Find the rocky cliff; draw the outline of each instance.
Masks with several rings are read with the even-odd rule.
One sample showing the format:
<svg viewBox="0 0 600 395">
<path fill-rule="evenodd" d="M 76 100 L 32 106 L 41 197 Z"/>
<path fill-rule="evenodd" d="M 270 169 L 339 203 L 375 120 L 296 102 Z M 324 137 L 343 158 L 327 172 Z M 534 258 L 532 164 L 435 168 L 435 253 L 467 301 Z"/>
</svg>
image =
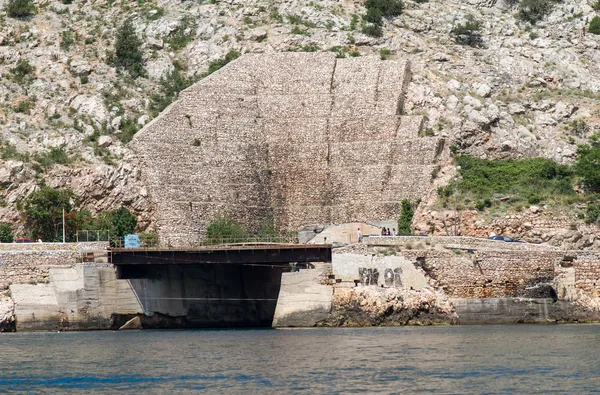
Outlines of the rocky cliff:
<svg viewBox="0 0 600 395">
<path fill-rule="evenodd" d="M 36 15 L 22 20 L 3 16 L 0 40 L 0 84 L 3 132 L 0 178 L 4 203 L 0 209 L 1 219 L 17 221 L 16 205 L 42 181 L 54 187 L 72 187 L 82 198 L 82 206 L 96 211 L 124 204 L 139 214 L 142 228 L 153 224 L 155 209 L 148 197 L 145 182 L 127 144 L 128 136 L 155 116 L 149 95 L 165 91 L 160 79 L 176 68 L 189 77 L 205 73 L 210 62 L 223 58 L 231 49 L 244 53 L 296 51 L 333 52 L 339 57 L 373 55 L 411 60 L 413 75 L 403 107 L 406 114 L 426 117 L 426 134 L 447 138 L 451 149 L 490 158 L 544 155 L 564 163 L 574 160 L 576 144 L 598 129 L 598 101 L 600 89 L 598 62 L 599 35 L 585 34 L 584 28 L 595 14 L 590 2 L 568 0 L 554 5 L 552 11 L 535 25 L 519 20 L 516 2 L 469 0 L 406 2 L 402 15 L 384 20 L 382 37 L 372 37 L 361 33 L 361 16 L 366 11 L 361 1 L 286 1 L 232 0 L 199 2 L 175 1 L 141 2 L 36 2 Z M 129 16 L 143 42 L 143 62 L 148 76 L 134 79 L 116 69 L 111 62 L 117 28 Z M 450 31 L 469 18 L 481 22 L 478 46 L 458 45 Z M 453 174 L 452 166 L 440 169 L 436 183 L 443 185 Z M 585 120 L 587 128 L 574 132 L 570 126 L 573 120 Z M 52 148 L 63 151 L 69 159 L 51 160 Z"/>
</svg>

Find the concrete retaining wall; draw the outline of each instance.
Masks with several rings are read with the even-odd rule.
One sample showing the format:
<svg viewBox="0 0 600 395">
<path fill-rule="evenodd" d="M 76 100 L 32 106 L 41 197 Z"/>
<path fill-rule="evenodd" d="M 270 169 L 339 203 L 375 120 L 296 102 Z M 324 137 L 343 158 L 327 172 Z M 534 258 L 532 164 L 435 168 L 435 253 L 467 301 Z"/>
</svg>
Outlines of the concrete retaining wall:
<svg viewBox="0 0 600 395">
<path fill-rule="evenodd" d="M 327 272 L 331 269 L 331 265 L 318 265 L 316 269 L 302 269 L 298 272 L 286 273 L 282 273 L 282 282 L 274 317 L 273 322 L 273 327 L 310 327 L 315 326 L 318 322 L 326 319 L 330 313 L 333 294 L 333 289 L 331 285 L 323 284 L 323 280 L 325 280 Z"/>
<path fill-rule="evenodd" d="M 143 327 L 232 327 L 271 326 L 279 292 L 282 268 L 266 266 L 212 265 L 177 265 L 154 267 L 143 266 L 145 278 L 129 279 L 118 279 L 116 268 L 109 264 L 80 263 L 67 268 L 50 268 L 48 282 L 44 284 L 14 284 L 10 286 L 10 293 L 14 302 L 17 330 L 56 330 L 115 329 L 134 315 L 142 316 Z"/>
</svg>

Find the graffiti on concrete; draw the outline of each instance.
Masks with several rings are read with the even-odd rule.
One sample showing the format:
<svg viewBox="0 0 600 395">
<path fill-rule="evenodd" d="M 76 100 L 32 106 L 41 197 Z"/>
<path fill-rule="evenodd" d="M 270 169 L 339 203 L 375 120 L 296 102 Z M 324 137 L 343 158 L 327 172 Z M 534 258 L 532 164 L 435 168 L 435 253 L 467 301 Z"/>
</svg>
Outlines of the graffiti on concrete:
<svg viewBox="0 0 600 395">
<path fill-rule="evenodd" d="M 401 274 L 402 276 L 402 270 L 401 268 L 389 269 L 389 268 L 385 270 L 384 278 L 385 284 L 388 287 L 401 287 L 402 285 Z"/>
<path fill-rule="evenodd" d="M 360 282 L 364 285 L 378 285 L 379 273 L 378 269 L 374 268 L 359 268 L 359 274 Z"/>
<path fill-rule="evenodd" d="M 393 269 L 388 268 L 384 270 L 384 275 L 383 282 L 386 287 L 402 287 L 402 281 L 401 276 L 403 272 L 401 268 L 397 268 Z M 364 285 L 372 285 L 377 286 L 380 274 L 378 268 L 359 268 L 359 275 L 360 283 Z"/>
</svg>

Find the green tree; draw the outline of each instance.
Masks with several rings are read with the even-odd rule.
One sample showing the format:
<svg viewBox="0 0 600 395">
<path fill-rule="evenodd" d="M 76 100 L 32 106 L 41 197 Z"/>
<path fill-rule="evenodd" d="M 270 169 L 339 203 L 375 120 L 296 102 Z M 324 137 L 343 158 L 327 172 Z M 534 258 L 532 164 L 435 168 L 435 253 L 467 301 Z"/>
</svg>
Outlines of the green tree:
<svg viewBox="0 0 600 395">
<path fill-rule="evenodd" d="M 597 133 L 590 137 L 590 143 L 579 145 L 577 151 L 578 156 L 574 165 L 575 172 L 582 180 L 584 188 L 596 192 L 600 191 L 600 134 Z"/>
<path fill-rule="evenodd" d="M 24 18 L 34 14 L 36 10 L 32 0 L 10 0 L 6 6 L 6 12 L 9 17 L 18 18 Z"/>
<path fill-rule="evenodd" d="M 589 27 L 588 29 L 590 33 L 597 35 L 600 35 L 600 17 L 596 15 L 597 16 L 594 16 L 590 22 Z"/>
<path fill-rule="evenodd" d="M 450 33 L 454 36 L 455 42 L 462 45 L 466 45 L 474 47 L 478 47 L 482 45 L 483 41 L 480 32 L 481 27 L 481 23 L 477 21 L 470 15 L 467 20 L 464 24 L 458 24 L 453 27 Z"/>
<path fill-rule="evenodd" d="M 242 242 L 248 239 L 248 233 L 241 224 L 228 217 L 224 216 L 214 220 L 207 228 L 205 239 L 209 244 L 217 244 L 225 242 Z"/>
<path fill-rule="evenodd" d="M 8 243 L 13 242 L 14 238 L 13 229 L 12 224 L 5 222 L 0 222 L 0 242 L 4 243 Z"/>
<path fill-rule="evenodd" d="M 161 93 L 154 93 L 150 95 L 150 102 L 149 107 L 152 114 L 156 116 L 161 112 L 176 99 L 180 91 L 181 91 L 188 87 L 196 81 L 196 77 L 194 76 L 187 78 L 182 74 L 178 68 L 177 68 L 160 79 Z"/>
<path fill-rule="evenodd" d="M 401 14 L 404 7 L 404 3 L 400 0 L 368 0 L 364 3 L 367 10 L 372 9 L 378 9 L 384 17 L 392 17 L 397 16 Z"/>
<path fill-rule="evenodd" d="M 209 64 L 209 68 L 207 72 L 207 74 L 211 74 L 228 64 L 230 62 L 236 59 L 240 56 L 241 56 L 240 52 L 233 50 L 231 50 L 226 54 L 224 58 L 210 62 Z"/>
<path fill-rule="evenodd" d="M 363 18 L 365 21 L 380 25 L 382 22 L 383 14 L 380 9 L 374 8 L 368 8 L 366 13 Z"/>
<path fill-rule="evenodd" d="M 534 24 L 541 20 L 548 14 L 552 11 L 553 5 L 553 0 L 522 0 L 519 4 L 519 11 L 518 15 L 521 20 Z"/>
<path fill-rule="evenodd" d="M 131 19 L 127 19 L 118 30 L 115 45 L 115 65 L 119 68 L 128 72 L 132 78 L 135 78 L 146 75 L 146 71 L 143 66 L 143 53 L 141 48 L 142 44 L 141 40 L 137 35 Z"/>
<path fill-rule="evenodd" d="M 408 199 L 403 199 L 401 202 L 401 212 L 400 217 L 398 221 L 398 230 L 397 234 L 401 236 L 407 236 L 412 234 L 411 228 L 414 212 L 410 202 Z"/>
<path fill-rule="evenodd" d="M 123 236 L 127 234 L 131 234 L 135 233 L 137 225 L 137 219 L 126 207 L 121 207 L 111 213 L 114 232 L 117 236 Z"/>
<path fill-rule="evenodd" d="M 9 70 L 12 75 L 13 80 L 18 83 L 26 82 L 32 79 L 32 75 L 35 71 L 35 66 L 32 66 L 27 59 L 20 59 L 17 63 L 15 67 Z"/>
<path fill-rule="evenodd" d="M 62 221 L 63 209 L 68 215 L 72 210 L 72 201 L 74 194 L 69 189 L 56 189 L 44 186 L 40 189 L 30 194 L 25 201 L 23 205 L 23 213 L 26 227 L 34 239 L 40 238 L 45 241 L 49 241 L 53 242 L 62 241 Z"/>
</svg>

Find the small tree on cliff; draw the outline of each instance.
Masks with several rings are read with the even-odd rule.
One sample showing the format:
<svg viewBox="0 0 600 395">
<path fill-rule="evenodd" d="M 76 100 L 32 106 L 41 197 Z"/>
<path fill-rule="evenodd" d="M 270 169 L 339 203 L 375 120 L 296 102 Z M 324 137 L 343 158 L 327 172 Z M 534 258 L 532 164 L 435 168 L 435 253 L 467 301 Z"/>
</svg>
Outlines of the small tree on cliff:
<svg viewBox="0 0 600 395">
<path fill-rule="evenodd" d="M 119 68 L 128 71 L 131 77 L 135 78 L 146 75 L 146 71 L 143 66 L 143 53 L 141 48 L 142 44 L 141 40 L 137 35 L 131 19 L 127 19 L 119 29 L 117 35 L 115 43 L 115 65 Z"/>
<path fill-rule="evenodd" d="M 73 207 L 71 202 L 74 197 L 72 191 L 65 189 L 56 189 L 48 187 L 42 187 L 42 188 L 30 194 L 23 204 L 23 211 L 26 228 L 30 231 L 32 237 L 36 239 L 40 238 L 46 241 L 62 241 L 62 223 L 63 209 L 66 214 L 70 213 Z"/>
<path fill-rule="evenodd" d="M 121 207 L 111 213 L 114 232 L 116 235 L 121 236 L 134 233 L 136 231 L 137 223 L 137 219 L 126 207 Z"/>
<path fill-rule="evenodd" d="M 589 144 L 583 144 L 578 146 L 577 152 L 578 156 L 574 165 L 574 169 L 577 176 L 579 176 L 585 189 L 592 192 L 596 192 L 600 191 L 600 169 L 598 165 L 600 162 L 600 133 L 596 133 L 589 138 Z"/>
<path fill-rule="evenodd" d="M 0 242 L 5 243 L 13 242 L 14 238 L 13 229 L 12 224 L 5 222 L 0 222 Z"/>
<path fill-rule="evenodd" d="M 25 18 L 29 16 L 34 14 L 36 10 L 35 6 L 32 0 L 9 0 L 5 8 L 6 12 L 9 17 L 18 18 Z"/>
<path fill-rule="evenodd" d="M 401 236 L 407 236 L 412 234 L 411 227 L 414 214 L 410 201 L 407 199 L 403 199 L 401 203 L 401 212 L 400 217 L 398 221 L 398 230 L 397 234 Z"/>
<path fill-rule="evenodd" d="M 589 27 L 588 29 L 590 33 L 597 35 L 600 35 L 600 17 L 598 16 L 594 16 L 590 22 Z M 600 0 L 599 0 L 599 4 L 600 4 Z"/>
</svg>

